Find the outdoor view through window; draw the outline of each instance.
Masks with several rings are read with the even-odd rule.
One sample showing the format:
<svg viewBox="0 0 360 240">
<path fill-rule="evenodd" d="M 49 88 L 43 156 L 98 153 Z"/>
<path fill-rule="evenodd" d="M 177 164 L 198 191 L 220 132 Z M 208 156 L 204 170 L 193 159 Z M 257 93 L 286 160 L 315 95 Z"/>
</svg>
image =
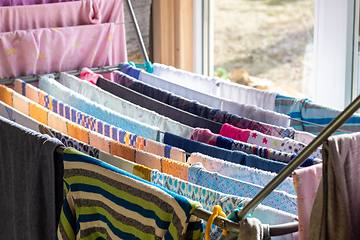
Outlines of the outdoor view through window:
<svg viewBox="0 0 360 240">
<path fill-rule="evenodd" d="M 231 81 L 265 90 L 277 92 L 283 95 L 295 97 L 306 97 L 311 99 L 311 87 L 313 63 L 314 18 L 315 0 L 215 0 L 214 5 L 214 62 L 215 74 Z"/>
</svg>

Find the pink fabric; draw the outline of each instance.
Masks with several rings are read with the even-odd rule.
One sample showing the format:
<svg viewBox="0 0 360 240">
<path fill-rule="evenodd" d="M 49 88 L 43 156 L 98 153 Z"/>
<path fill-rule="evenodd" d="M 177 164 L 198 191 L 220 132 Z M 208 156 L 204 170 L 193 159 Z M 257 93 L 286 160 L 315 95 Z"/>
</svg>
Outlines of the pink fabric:
<svg viewBox="0 0 360 240">
<path fill-rule="evenodd" d="M 216 146 L 216 141 L 219 134 L 215 134 L 210 131 L 209 129 L 195 128 L 191 137 L 192 140 L 198 141 L 204 143 L 206 143 L 210 145 Z"/>
<path fill-rule="evenodd" d="M 299 240 L 306 240 L 306 232 L 310 219 L 310 215 L 317 191 L 322 175 L 322 164 L 317 164 L 312 166 L 299 169 L 294 171 L 293 180 L 296 192 L 297 192 L 298 204 L 298 209 L 299 231 Z"/>
<path fill-rule="evenodd" d="M 24 30 L 46 28 L 67 27 L 72 26 L 96 24 L 114 22 L 118 22 L 123 20 L 122 16 L 123 8 L 122 1 L 114 0 L 108 0 L 104 1 L 96 0 L 83 0 L 85 1 L 80 1 L 59 3 L 34 5 L 26 6 L 6 7 L 0 8 L 0 32 L 12 32 L 18 30 Z"/>
<path fill-rule="evenodd" d="M 13 77 L 22 76 L 30 74 L 37 74 L 48 73 L 61 70 L 65 71 L 85 67 L 115 65 L 123 62 L 127 62 L 127 55 L 125 29 L 124 24 L 113 24 L 109 30 L 112 34 L 104 35 L 107 27 L 103 23 L 124 23 L 124 17 L 123 0 L 85 0 L 83 1 L 65 2 L 48 4 L 10 7 L 6 7 L 0 8 L 0 33 L 0 50 L 0 73 L 0 77 Z M 98 59 L 99 55 L 106 56 L 105 60 L 102 58 Z M 44 50 L 48 53 L 43 59 Z M 74 61 L 67 66 L 68 60 Z M 17 66 L 7 67 L 14 64 L 15 61 Z M 81 45 L 76 44 L 81 40 Z M 6 72 L 1 70 L 6 68 Z M 103 31 L 99 29 L 100 25 Z"/>
<path fill-rule="evenodd" d="M 23 31 L 23 30 L 10 33 L 0 33 L 0 69 L 1 77 L 20 76 L 36 74 L 43 74 L 58 71 L 64 71 L 78 69 L 83 67 L 104 66 L 114 63 L 114 59 L 111 58 L 111 54 L 114 50 L 113 45 L 119 45 L 118 43 L 112 44 L 113 36 L 117 29 L 116 25 L 107 23 L 108 24 L 80 26 L 63 28 L 41 29 Z"/>
<path fill-rule="evenodd" d="M 99 77 L 103 77 L 102 76 L 101 74 L 97 74 L 92 71 L 88 68 L 87 69 L 86 67 L 81 70 L 80 78 L 83 80 L 85 80 L 95 85 L 96 85 L 97 81 Z"/>
<path fill-rule="evenodd" d="M 220 133 L 221 136 L 223 136 L 234 139 L 234 140 L 238 140 L 245 143 L 248 141 L 251 131 L 252 130 L 245 129 L 241 129 L 233 126 L 227 123 L 225 123 L 222 127 Z"/>
<path fill-rule="evenodd" d="M 40 4 L 44 4 L 60 2 L 78 1 L 80 0 L 1 0 L 0 2 L 0 6 L 10 6 L 27 5 Z"/>
</svg>

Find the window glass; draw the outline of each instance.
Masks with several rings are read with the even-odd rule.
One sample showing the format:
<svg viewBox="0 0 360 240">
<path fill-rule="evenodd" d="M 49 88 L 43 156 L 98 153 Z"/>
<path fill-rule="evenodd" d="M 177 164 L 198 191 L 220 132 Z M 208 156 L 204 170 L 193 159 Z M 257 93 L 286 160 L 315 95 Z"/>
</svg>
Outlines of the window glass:
<svg viewBox="0 0 360 240">
<path fill-rule="evenodd" d="M 314 12 L 315 6 L 315 0 L 215 0 L 214 5 L 214 71 L 216 75 L 231 81 L 265 90 L 274 91 L 287 96 L 311 98 L 311 85 L 313 69 Z"/>
</svg>

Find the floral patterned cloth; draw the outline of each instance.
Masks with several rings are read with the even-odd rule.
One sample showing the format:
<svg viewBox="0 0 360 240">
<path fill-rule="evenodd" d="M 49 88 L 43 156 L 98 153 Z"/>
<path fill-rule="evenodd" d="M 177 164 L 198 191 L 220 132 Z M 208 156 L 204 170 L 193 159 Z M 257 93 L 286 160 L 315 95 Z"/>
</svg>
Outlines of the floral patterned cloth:
<svg viewBox="0 0 360 240">
<path fill-rule="evenodd" d="M 198 162 L 202 164 L 207 171 L 214 172 L 221 174 L 221 175 L 239 180 L 265 187 L 277 174 L 270 172 L 257 169 L 238 164 L 233 163 L 219 159 L 210 157 L 200 153 L 192 153 L 187 162 L 191 165 Z M 279 191 L 283 191 L 296 196 L 296 192 L 291 177 L 284 179 L 284 181 L 275 189 Z"/>
<path fill-rule="evenodd" d="M 224 213 L 228 215 L 235 209 L 239 207 L 244 206 L 250 201 L 250 199 L 222 193 L 197 185 L 191 183 L 172 176 L 165 173 L 162 173 L 157 170 L 152 170 L 151 175 L 151 182 L 157 185 L 165 188 L 173 192 L 197 202 L 201 203 L 203 209 L 210 211 L 217 205 L 221 206 Z M 268 224 L 273 225 L 291 222 L 296 218 L 296 215 L 291 214 L 266 206 L 260 204 L 255 208 L 251 214 L 251 216 L 257 218 L 264 224 Z M 222 229 L 212 225 L 210 235 L 210 239 L 218 239 L 222 233 Z M 293 239 L 290 234 L 272 238 L 273 240 L 288 240 Z M 203 227 L 206 228 L 206 221 L 203 221 Z"/>
<path fill-rule="evenodd" d="M 189 169 L 188 176 L 188 181 L 195 184 L 217 191 L 224 192 L 222 193 L 243 197 L 254 198 L 263 188 L 263 187 L 243 181 L 221 175 L 222 174 L 207 171 L 200 163 L 194 163 Z M 293 195 L 287 193 L 283 191 L 273 190 L 262 202 L 262 204 L 272 207 L 276 209 L 294 214 L 297 214 L 297 197 Z"/>
</svg>

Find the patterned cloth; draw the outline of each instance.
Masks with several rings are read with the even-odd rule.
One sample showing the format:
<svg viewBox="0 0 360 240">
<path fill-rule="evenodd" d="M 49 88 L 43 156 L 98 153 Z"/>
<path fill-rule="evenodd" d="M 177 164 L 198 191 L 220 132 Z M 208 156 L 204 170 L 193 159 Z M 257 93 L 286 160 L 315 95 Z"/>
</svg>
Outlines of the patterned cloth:
<svg viewBox="0 0 360 240">
<path fill-rule="evenodd" d="M 216 172 L 224 176 L 239 180 L 246 182 L 264 187 L 277 175 L 270 172 L 257 169 L 221 160 L 222 159 L 213 158 L 200 153 L 192 153 L 188 160 L 188 164 L 192 165 L 198 162 L 202 164 L 206 170 L 212 172 Z M 279 191 L 283 191 L 296 196 L 296 192 L 291 177 L 284 179 L 284 181 L 275 189 Z"/>
<path fill-rule="evenodd" d="M 1 77 L 5 78 L 17 76 L 22 76 L 36 74 L 43 74 L 63 70 L 63 71 L 76 69 L 80 69 L 85 66 L 91 67 L 94 66 L 103 66 L 112 61 L 111 56 L 117 54 L 110 54 L 113 50 L 112 37 L 118 30 L 114 23 L 106 23 L 93 25 L 53 28 L 43 28 L 13 31 L 0 33 L 0 43 L 5 50 L 0 52 L 0 58 L 2 63 L 0 66 Z M 85 57 L 74 57 L 76 56 L 87 56 Z M 116 44 L 121 45 L 117 42 Z"/>
<path fill-rule="evenodd" d="M 97 81 L 99 77 L 103 77 L 101 76 L 103 75 L 95 73 L 88 68 L 83 68 L 81 71 L 80 78 L 83 80 L 89 81 L 91 83 L 95 85 L 96 85 Z"/>
<path fill-rule="evenodd" d="M 251 200 L 249 199 L 240 197 L 219 192 L 197 185 L 191 183 L 161 172 L 154 170 L 151 173 L 151 182 L 155 184 L 187 198 L 201 203 L 204 209 L 205 209 L 211 212 L 215 205 L 221 206 L 224 213 L 228 215 L 235 209 L 239 207 L 244 206 Z M 259 219 L 264 224 L 268 224 L 273 225 L 285 223 L 293 221 L 296 217 L 295 215 L 274 209 L 260 204 L 252 212 L 252 217 Z M 212 224 L 210 236 L 211 239 L 218 239 L 222 233 L 222 229 Z M 277 240 L 284 239 L 288 240 L 292 239 L 291 235 L 285 235 L 271 238 Z M 206 225 L 206 221 L 203 221 L 204 229 Z"/>
<path fill-rule="evenodd" d="M 60 73 L 60 83 L 66 87 L 82 95 L 88 99 L 117 112 L 121 114 L 130 118 L 157 128 L 161 131 L 166 132 L 170 132 L 177 135 L 185 137 L 190 137 L 193 130 L 194 129 L 190 127 L 156 113 L 145 108 L 139 106 L 109 93 L 94 85 L 80 79 L 72 75 L 62 72 L 64 73 Z M 142 137 L 144 135 L 138 134 Z"/>
<path fill-rule="evenodd" d="M 220 135 L 242 141 L 243 142 L 261 146 L 269 148 L 283 152 L 290 153 L 299 154 L 306 146 L 304 143 L 296 141 L 296 140 L 288 138 L 280 138 L 264 134 L 254 130 L 250 131 L 247 129 L 242 129 L 232 126 L 228 124 L 224 124 L 220 132 Z M 309 157 L 321 159 L 321 149 L 319 148 L 313 152 Z"/>
<path fill-rule="evenodd" d="M 159 132 L 158 128 L 136 121 L 128 117 L 122 115 L 114 111 L 92 101 L 91 101 L 80 94 L 73 91 L 65 87 L 56 81 L 52 75 L 47 75 L 40 78 L 39 85 L 40 89 L 46 92 L 53 97 L 65 103 L 70 105 L 75 108 L 86 113 L 107 123 L 115 126 L 124 130 L 146 138 L 156 140 L 158 137 Z M 104 127 L 103 125 L 100 125 L 100 129 Z M 97 125 L 91 125 L 95 127 Z"/>
<path fill-rule="evenodd" d="M 67 194 L 64 202 L 57 234 L 58 239 L 73 239 L 84 238 L 89 239 L 108 238 L 130 239 L 134 238 L 141 239 L 146 239 L 151 236 L 157 239 L 201 239 L 200 220 L 190 215 L 200 204 L 186 199 L 163 188 L 158 187 L 142 179 L 115 168 L 107 164 L 78 152 L 68 147 L 63 153 L 64 165 L 64 180 L 65 190 Z M 189 221 L 193 221 L 190 227 Z M 194 226 L 199 227 L 194 230 Z M 187 231 L 188 225 L 190 231 Z"/>
<path fill-rule="evenodd" d="M 0 100 L 9 105 L 17 109 L 26 115 L 38 121 L 43 120 L 43 116 L 49 116 L 45 118 L 45 124 L 49 127 L 58 131 L 62 132 L 67 135 L 89 145 L 94 145 L 106 152 L 120 157 L 133 162 L 135 149 L 129 146 L 124 145 L 119 142 L 91 130 L 89 130 L 81 126 L 70 121 L 66 118 L 60 116 L 52 121 L 48 121 L 52 118 L 48 117 L 55 113 L 53 113 L 49 110 L 37 104 L 7 87 L 0 84 Z M 37 105 L 37 108 L 32 107 Z M 13 101 L 14 98 L 17 101 Z"/>
<path fill-rule="evenodd" d="M 297 170 L 294 171 L 293 178 L 294 185 L 297 193 L 298 201 L 299 238 L 301 240 L 306 240 L 306 233 L 310 218 L 311 211 L 322 175 L 322 164 L 316 164 L 316 165 Z"/>
<path fill-rule="evenodd" d="M 0 2 L 0 6 L 12 6 L 27 5 L 40 4 L 49 3 L 66 2 L 73 1 L 77 1 L 75 0 L 4 0 Z"/>
<path fill-rule="evenodd" d="M 288 163 L 292 160 L 298 155 L 296 154 L 292 154 L 275 150 L 268 148 L 255 145 L 246 143 L 243 143 L 239 141 L 232 141 L 231 146 L 231 150 L 236 150 L 244 152 L 250 154 L 254 154 L 264 158 Z M 321 160 L 316 158 L 308 157 L 305 161 L 301 166 L 302 167 L 310 166 L 314 164 L 314 162 L 320 162 Z M 218 142 L 225 138 L 221 136 L 218 138 Z"/>
<path fill-rule="evenodd" d="M 244 152 L 248 154 L 252 154 L 257 155 L 264 158 L 288 163 L 298 155 L 295 154 L 291 154 L 274 150 L 273 149 L 246 143 L 234 140 L 230 138 L 224 137 L 217 134 L 213 134 L 210 130 L 206 129 L 195 128 L 191 139 L 211 145 L 231 150 L 236 150 Z M 314 164 L 314 158 L 307 158 L 305 162 L 300 166 L 309 166 Z M 321 161 L 320 159 L 316 159 L 316 161 Z"/>
<path fill-rule="evenodd" d="M 200 163 L 195 163 L 189 168 L 188 177 L 188 181 L 195 184 L 217 191 L 237 196 L 252 198 L 256 196 L 263 188 L 261 186 L 253 184 L 221 175 L 217 173 L 207 171 Z M 276 209 L 294 214 L 297 214 L 297 197 L 293 195 L 287 193 L 283 191 L 274 190 L 263 200 L 262 204 L 272 207 Z"/>
<path fill-rule="evenodd" d="M 278 94 L 275 100 L 275 108 L 276 112 L 285 114 L 289 116 L 293 119 L 301 120 L 317 124 L 324 126 L 322 127 L 318 126 L 301 122 L 295 120 L 291 120 L 291 126 L 295 128 L 296 130 L 305 131 L 316 135 L 320 133 L 335 117 L 339 115 L 341 111 L 333 109 L 313 103 L 310 99 L 298 99 L 290 97 L 283 96 Z M 353 114 L 340 128 L 348 131 L 355 132 L 360 131 L 360 114 Z M 333 134 L 341 134 L 345 132 L 337 131 Z"/>
<path fill-rule="evenodd" d="M 157 88 L 145 83 L 138 81 L 131 80 L 128 77 L 125 81 L 118 82 L 118 83 L 136 91 L 158 100 L 175 107 L 202 117 L 221 123 L 228 123 L 235 126 L 246 129 L 256 130 L 263 133 L 274 136 L 281 137 L 287 137 L 294 138 L 295 129 L 288 127 L 289 128 L 280 127 L 256 121 L 223 111 L 219 109 L 211 108 L 207 106 L 196 101 L 186 99 L 180 96 L 164 90 Z M 116 76 L 118 73 L 114 71 L 114 78 L 116 82 Z M 129 71 L 124 71 L 125 73 L 129 74 Z M 126 78 L 121 78 L 122 81 Z M 130 69 L 134 71 L 134 68 Z M 124 66 L 123 64 L 122 71 Z"/>
</svg>

